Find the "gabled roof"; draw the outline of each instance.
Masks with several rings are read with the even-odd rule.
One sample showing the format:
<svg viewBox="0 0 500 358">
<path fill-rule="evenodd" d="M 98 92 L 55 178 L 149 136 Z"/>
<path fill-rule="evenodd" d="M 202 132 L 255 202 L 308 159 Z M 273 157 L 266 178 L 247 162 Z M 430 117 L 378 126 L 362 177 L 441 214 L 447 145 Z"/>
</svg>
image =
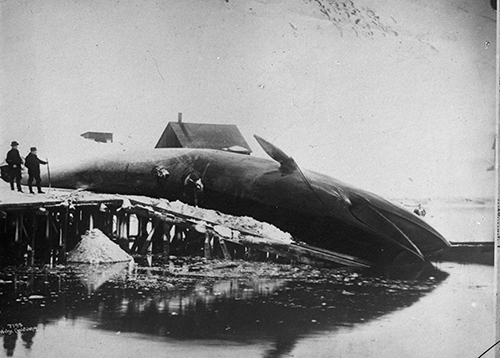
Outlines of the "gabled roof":
<svg viewBox="0 0 500 358">
<path fill-rule="evenodd" d="M 169 122 L 158 142 L 156 148 L 174 147 L 195 148 L 202 148 L 235 151 L 241 153 L 250 154 L 252 151 L 239 130 L 236 125 L 226 124 L 214 124 L 174 122 Z"/>
</svg>

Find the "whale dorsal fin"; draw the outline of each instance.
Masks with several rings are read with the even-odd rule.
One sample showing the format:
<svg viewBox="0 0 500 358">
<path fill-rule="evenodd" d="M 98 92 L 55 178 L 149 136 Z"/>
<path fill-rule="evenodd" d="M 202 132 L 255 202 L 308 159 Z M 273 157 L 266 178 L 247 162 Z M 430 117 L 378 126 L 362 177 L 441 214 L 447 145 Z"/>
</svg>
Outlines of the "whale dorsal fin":
<svg viewBox="0 0 500 358">
<path fill-rule="evenodd" d="M 279 163 L 280 163 L 280 170 L 283 175 L 290 174 L 299 168 L 296 163 L 293 159 L 280 149 L 271 143 L 256 135 L 254 135 L 255 138 L 264 151 L 273 159 Z"/>
</svg>

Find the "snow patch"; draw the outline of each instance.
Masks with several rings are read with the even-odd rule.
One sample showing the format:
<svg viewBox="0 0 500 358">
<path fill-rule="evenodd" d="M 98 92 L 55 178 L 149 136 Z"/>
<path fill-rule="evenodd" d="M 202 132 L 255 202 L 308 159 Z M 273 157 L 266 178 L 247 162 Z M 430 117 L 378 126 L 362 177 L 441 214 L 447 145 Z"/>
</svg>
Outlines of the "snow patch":
<svg viewBox="0 0 500 358">
<path fill-rule="evenodd" d="M 130 261 L 134 259 L 98 229 L 93 229 L 88 231 L 82 236 L 81 240 L 77 245 L 68 255 L 67 262 L 91 263 L 89 264 L 98 263 L 106 263 Z"/>
</svg>

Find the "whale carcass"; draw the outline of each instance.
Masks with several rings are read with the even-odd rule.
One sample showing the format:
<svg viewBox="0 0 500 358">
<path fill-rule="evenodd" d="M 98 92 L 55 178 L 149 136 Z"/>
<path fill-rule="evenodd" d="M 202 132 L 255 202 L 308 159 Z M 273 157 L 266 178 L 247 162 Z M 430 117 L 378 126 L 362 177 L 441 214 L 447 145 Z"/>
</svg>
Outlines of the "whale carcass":
<svg viewBox="0 0 500 358">
<path fill-rule="evenodd" d="M 100 192 L 150 196 L 182 201 L 229 214 L 250 216 L 258 220 L 270 223 L 292 235 L 295 239 L 316 247 L 355 256 L 376 264 L 425 261 L 428 255 L 444 250 L 450 246 L 446 239 L 419 217 L 402 208 L 372 193 L 356 188 L 324 174 L 299 168 L 293 159 L 272 144 L 256 136 L 259 143 L 273 160 L 219 150 L 183 148 L 168 148 L 106 156 L 60 168 L 51 168 L 51 186 L 62 188 L 84 188 L 91 191 Z"/>
</svg>

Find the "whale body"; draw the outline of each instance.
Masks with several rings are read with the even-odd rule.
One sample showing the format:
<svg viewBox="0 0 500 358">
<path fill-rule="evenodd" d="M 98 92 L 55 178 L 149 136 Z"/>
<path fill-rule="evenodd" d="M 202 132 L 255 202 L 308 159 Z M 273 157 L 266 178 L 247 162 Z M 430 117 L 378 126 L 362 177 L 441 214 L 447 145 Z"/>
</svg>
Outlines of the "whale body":
<svg viewBox="0 0 500 358">
<path fill-rule="evenodd" d="M 151 196 L 180 201 L 238 216 L 250 216 L 260 221 L 267 222 L 290 234 L 297 240 L 320 248 L 350 255 L 377 264 L 400 262 L 425 261 L 427 256 L 442 251 L 450 246 L 447 240 L 422 219 L 409 211 L 375 194 L 356 188 L 329 176 L 312 171 L 300 169 L 292 158 L 270 143 L 256 136 L 257 140 L 273 160 L 219 150 L 183 148 L 165 148 L 97 157 L 68 166 L 50 169 L 50 180 L 52 187 L 75 189 L 83 188 L 96 192 Z M 185 185 L 194 172 L 201 180 L 203 188 L 193 204 L 193 189 Z M 47 184 L 49 179 L 46 174 L 42 180 Z"/>
</svg>

